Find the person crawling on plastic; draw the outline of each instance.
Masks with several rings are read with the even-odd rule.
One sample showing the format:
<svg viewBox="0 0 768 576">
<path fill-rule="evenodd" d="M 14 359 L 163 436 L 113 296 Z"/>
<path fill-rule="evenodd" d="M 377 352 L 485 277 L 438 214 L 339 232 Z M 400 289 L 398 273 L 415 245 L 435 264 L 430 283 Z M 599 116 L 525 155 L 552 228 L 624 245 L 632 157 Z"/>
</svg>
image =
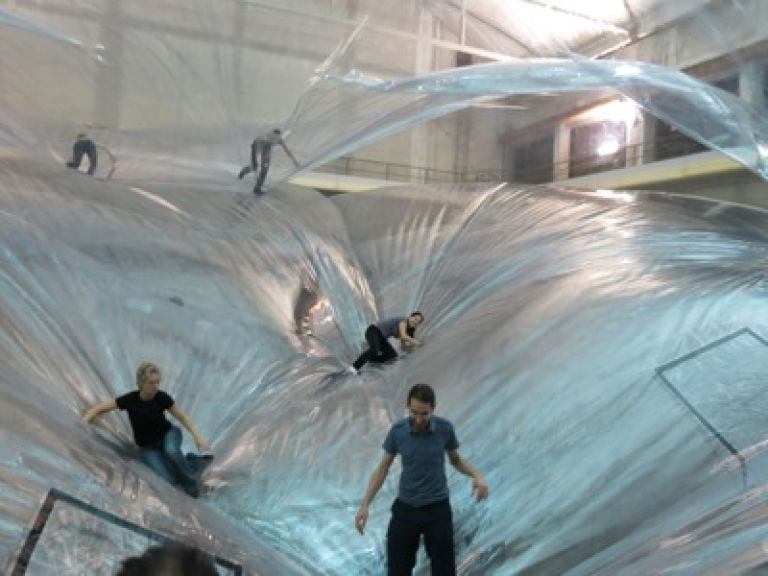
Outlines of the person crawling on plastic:
<svg viewBox="0 0 768 576">
<path fill-rule="evenodd" d="M 139 447 L 141 461 L 163 478 L 173 485 L 181 485 L 185 492 L 195 498 L 200 495 L 199 477 L 203 469 L 213 459 L 212 455 L 181 454 L 182 434 L 178 427 L 171 424 L 164 415 L 167 409 L 190 433 L 200 451 L 210 452 L 211 448 L 203 439 L 186 413 L 176 404 L 171 396 L 159 389 L 161 374 L 159 369 L 154 363 L 144 362 L 138 368 L 136 374 L 137 390 L 120 396 L 113 400 L 93 406 L 82 417 L 83 422 L 90 423 L 96 417 L 118 409 L 127 411 L 135 442 Z"/>
<path fill-rule="evenodd" d="M 414 311 L 406 318 L 400 317 L 390 318 L 368 326 L 365 333 L 365 338 L 369 346 L 354 362 L 348 371 L 355 374 L 368 362 L 381 363 L 396 359 L 398 354 L 388 341 L 390 337 L 398 338 L 404 348 L 411 348 L 420 346 L 422 342 L 414 337 L 415 330 L 424 321 L 424 315 L 418 311 Z"/>
<path fill-rule="evenodd" d="M 89 161 L 89 167 L 87 172 L 90 176 L 94 174 L 98 165 L 98 153 L 95 143 L 85 134 L 82 133 L 77 135 L 76 141 L 73 146 L 73 152 L 72 159 L 65 165 L 73 169 L 79 169 L 84 156 L 87 156 Z"/>
</svg>

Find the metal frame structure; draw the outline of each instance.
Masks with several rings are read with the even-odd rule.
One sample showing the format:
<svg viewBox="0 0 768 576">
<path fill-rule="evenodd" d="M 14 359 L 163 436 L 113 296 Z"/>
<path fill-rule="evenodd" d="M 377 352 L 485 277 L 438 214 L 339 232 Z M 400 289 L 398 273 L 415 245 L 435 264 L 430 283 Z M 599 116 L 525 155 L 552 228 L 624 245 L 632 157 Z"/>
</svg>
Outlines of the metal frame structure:
<svg viewBox="0 0 768 576">
<path fill-rule="evenodd" d="M 161 544 L 183 544 L 178 541 L 105 511 L 81 500 L 56 488 L 51 488 L 45 497 L 33 521 L 23 545 L 12 566 L 9 573 L 13 576 L 24 576 L 40 539 L 57 502 L 61 502 L 79 509 L 87 513 L 140 535 Z M 235 576 L 243 576 L 243 566 L 227 559 L 212 554 L 216 565 L 229 571 Z"/>
<path fill-rule="evenodd" d="M 698 410 L 694 406 L 666 376 L 664 373 L 677 366 L 740 336 L 747 335 L 758 341 L 768 349 L 768 341 L 757 334 L 749 328 L 746 327 L 736 331 L 656 368 L 656 373 L 666 386 L 713 436 L 739 461 L 743 481 L 746 487 L 747 482 L 746 469 L 746 462 L 744 457 L 736 447 Z"/>
</svg>

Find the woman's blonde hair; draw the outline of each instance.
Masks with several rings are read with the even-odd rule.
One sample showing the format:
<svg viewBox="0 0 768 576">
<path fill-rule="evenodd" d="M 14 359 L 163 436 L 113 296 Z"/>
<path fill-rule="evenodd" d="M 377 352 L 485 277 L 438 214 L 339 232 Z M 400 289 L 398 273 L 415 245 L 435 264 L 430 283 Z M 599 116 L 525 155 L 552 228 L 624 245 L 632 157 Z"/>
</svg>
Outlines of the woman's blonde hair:
<svg viewBox="0 0 768 576">
<path fill-rule="evenodd" d="M 141 388 L 146 381 L 150 375 L 157 373 L 156 374 L 160 375 L 160 369 L 154 363 L 148 362 L 143 362 L 138 366 L 136 373 L 136 383 L 138 388 Z"/>
</svg>

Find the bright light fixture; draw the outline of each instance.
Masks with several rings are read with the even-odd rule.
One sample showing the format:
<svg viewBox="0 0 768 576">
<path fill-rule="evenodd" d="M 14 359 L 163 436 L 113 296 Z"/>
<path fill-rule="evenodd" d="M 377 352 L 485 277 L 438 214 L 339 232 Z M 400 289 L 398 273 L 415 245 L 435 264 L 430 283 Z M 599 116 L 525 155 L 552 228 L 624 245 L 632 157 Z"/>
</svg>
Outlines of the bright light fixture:
<svg viewBox="0 0 768 576">
<path fill-rule="evenodd" d="M 615 136 L 609 135 L 602 140 L 597 149 L 597 154 L 601 157 L 610 156 L 617 153 L 620 147 L 620 144 Z"/>
<path fill-rule="evenodd" d="M 637 112 L 637 108 L 634 103 L 624 100 L 615 100 L 599 106 L 592 110 L 592 115 L 596 118 L 606 121 L 631 123 L 635 119 Z"/>
</svg>

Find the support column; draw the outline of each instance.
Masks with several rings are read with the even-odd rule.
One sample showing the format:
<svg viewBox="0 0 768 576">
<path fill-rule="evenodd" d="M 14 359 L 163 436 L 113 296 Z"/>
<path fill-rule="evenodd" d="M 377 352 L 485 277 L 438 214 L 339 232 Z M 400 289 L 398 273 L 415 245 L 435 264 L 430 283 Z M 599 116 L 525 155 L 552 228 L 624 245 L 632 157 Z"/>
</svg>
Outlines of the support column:
<svg viewBox="0 0 768 576">
<path fill-rule="evenodd" d="M 431 13 L 420 7 L 419 16 L 418 36 L 424 40 L 417 43 L 414 71 L 416 75 L 423 75 L 432 71 L 433 61 L 433 49 L 432 42 L 434 31 L 434 19 Z M 431 148 L 429 140 L 429 127 L 425 124 L 421 124 L 413 129 L 411 133 L 411 145 L 410 164 L 414 167 L 423 167 L 427 168 L 432 165 L 430 154 Z M 424 170 L 413 168 L 411 172 L 411 181 L 418 182 L 423 182 L 425 178 Z"/>
<path fill-rule="evenodd" d="M 243 99 L 243 73 L 244 31 L 245 21 L 248 16 L 244 3 L 238 2 L 234 12 L 233 31 L 233 47 L 232 61 L 234 88 L 234 92 L 236 116 L 236 120 L 240 125 L 244 120 L 244 113 L 242 105 Z"/>
<path fill-rule="evenodd" d="M 627 131 L 626 144 L 626 167 L 642 165 L 644 161 L 645 135 L 645 117 L 639 108 L 633 120 L 627 123 L 626 127 Z"/>
<path fill-rule="evenodd" d="M 107 6 L 107 10 L 103 18 L 103 25 L 101 33 L 101 44 L 105 45 L 104 62 L 96 62 L 97 69 L 94 79 L 94 90 L 96 95 L 94 105 L 93 119 L 96 126 L 113 130 L 118 130 L 121 124 L 123 59 L 123 27 L 121 23 L 122 16 L 120 0 L 111 0 Z"/>
<path fill-rule="evenodd" d="M 656 160 L 656 136 L 658 120 L 653 116 L 644 112 L 642 114 L 643 119 L 642 126 L 643 141 L 642 152 L 642 163 L 645 164 L 653 162 Z"/>
<path fill-rule="evenodd" d="M 554 156 L 553 160 L 554 168 L 554 181 L 564 180 L 569 178 L 570 153 L 570 135 L 571 129 L 568 124 L 564 123 L 557 126 L 554 137 Z"/>
</svg>

